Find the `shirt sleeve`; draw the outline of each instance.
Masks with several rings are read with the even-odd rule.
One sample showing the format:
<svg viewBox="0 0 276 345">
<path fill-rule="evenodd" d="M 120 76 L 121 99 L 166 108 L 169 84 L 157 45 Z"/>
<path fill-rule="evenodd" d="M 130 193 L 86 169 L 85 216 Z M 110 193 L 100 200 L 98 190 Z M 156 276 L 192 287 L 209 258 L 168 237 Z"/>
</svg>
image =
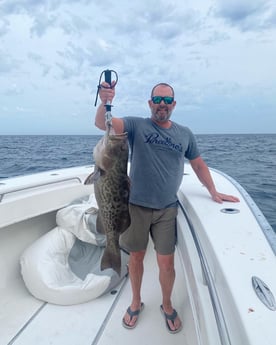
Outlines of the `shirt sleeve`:
<svg viewBox="0 0 276 345">
<path fill-rule="evenodd" d="M 187 149 L 185 153 L 185 158 L 189 159 L 187 160 L 192 160 L 200 156 L 200 154 L 196 140 L 195 136 L 194 135 L 191 130 L 187 128 L 189 135 L 189 143 Z"/>
</svg>

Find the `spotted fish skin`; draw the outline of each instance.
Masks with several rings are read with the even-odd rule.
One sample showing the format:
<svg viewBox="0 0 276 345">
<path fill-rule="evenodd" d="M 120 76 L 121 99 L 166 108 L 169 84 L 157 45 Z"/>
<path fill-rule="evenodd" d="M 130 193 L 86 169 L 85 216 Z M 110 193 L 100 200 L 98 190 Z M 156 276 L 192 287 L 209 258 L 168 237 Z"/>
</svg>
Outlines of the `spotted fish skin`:
<svg viewBox="0 0 276 345">
<path fill-rule="evenodd" d="M 113 268 L 120 276 L 121 270 L 121 256 L 119 244 L 119 240 L 120 234 L 124 232 L 130 225 L 130 218 L 128 205 L 129 201 L 129 195 L 130 185 L 127 173 L 128 153 L 127 133 L 115 135 L 105 135 L 96 146 L 93 152 L 95 163 L 95 169 L 93 173 L 87 177 L 85 184 L 89 184 L 94 183 L 95 195 L 99 210 L 97 220 L 97 230 L 106 234 L 106 247 L 104 251 L 101 263 L 101 269 Z"/>
</svg>

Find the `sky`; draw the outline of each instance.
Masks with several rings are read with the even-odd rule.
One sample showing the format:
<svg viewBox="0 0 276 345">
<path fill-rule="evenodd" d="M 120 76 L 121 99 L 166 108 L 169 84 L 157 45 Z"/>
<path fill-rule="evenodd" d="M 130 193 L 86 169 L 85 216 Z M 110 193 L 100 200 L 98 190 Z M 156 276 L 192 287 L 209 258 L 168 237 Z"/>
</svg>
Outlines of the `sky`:
<svg viewBox="0 0 276 345">
<path fill-rule="evenodd" d="M 94 103 L 100 75 L 103 70 L 110 69 L 117 71 L 118 79 L 112 111 L 112 116 L 150 116 L 148 101 L 152 87 L 159 82 L 165 82 L 174 86 L 177 105 L 171 119 L 190 128 L 196 134 L 233 133 L 276 133 L 276 0 L 149 0 L 145 1 L 115 0 L 0 0 L 0 135 L 59 134 L 79 135 L 102 134 L 94 125 L 95 110 Z"/>
</svg>

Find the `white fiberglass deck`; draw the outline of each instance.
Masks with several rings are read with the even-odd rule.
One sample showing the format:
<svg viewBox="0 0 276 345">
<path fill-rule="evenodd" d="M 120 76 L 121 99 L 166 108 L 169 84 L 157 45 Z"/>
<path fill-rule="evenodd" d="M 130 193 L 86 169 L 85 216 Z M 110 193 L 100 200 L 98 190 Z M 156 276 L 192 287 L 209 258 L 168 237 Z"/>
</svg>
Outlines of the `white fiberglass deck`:
<svg viewBox="0 0 276 345">
<path fill-rule="evenodd" d="M 163 317 L 160 312 L 161 295 L 155 254 L 151 242 L 145 259 L 145 271 L 142 290 L 142 296 L 145 307 L 134 330 L 128 330 L 122 327 L 121 320 L 131 300 L 131 291 L 128 278 L 117 288 L 117 293 L 103 296 L 88 303 L 71 306 L 61 306 L 45 303 L 32 297 L 25 287 L 20 272 L 19 259 L 24 250 L 41 236 L 56 226 L 56 212 L 78 198 L 93 193 L 93 187 L 84 186 L 82 182 L 91 171 L 92 167 L 82 167 L 39 174 L 35 176 L 9 179 L 3 183 L 0 190 L 0 345 L 66 345 L 152 344 L 205 345 L 274 345 L 276 335 L 275 330 L 276 312 L 268 309 L 258 298 L 252 287 L 251 276 L 258 276 L 266 282 L 274 295 L 276 295 L 275 266 L 276 262 L 275 255 L 266 239 L 271 231 L 267 226 L 259 226 L 263 219 L 259 212 L 252 212 L 253 201 L 233 183 L 218 172 L 211 171 L 215 183 L 219 191 L 240 196 L 241 202 L 234 205 L 230 203 L 218 204 L 211 201 L 208 194 L 188 165 L 179 193 L 180 207 L 178 217 L 178 244 L 176 254 L 176 281 L 173 293 L 173 304 L 182 319 L 184 327 L 180 333 L 173 335 L 167 332 Z M 238 213 L 221 213 L 222 207 L 231 210 L 237 207 Z"/>
<path fill-rule="evenodd" d="M 28 309 L 30 313 L 30 319 L 18 333 L 11 335 L 18 330 L 13 330 L 12 319 L 8 317 L 1 318 L 1 327 L 0 345 L 12 344 L 19 345 L 35 344 L 44 345 L 48 344 L 57 345 L 64 344 L 68 345 L 115 344 L 173 344 L 194 344 L 186 339 L 195 331 L 191 317 L 189 302 L 186 293 L 185 285 L 182 279 L 181 269 L 178 255 L 176 255 L 176 267 L 178 272 L 174 291 L 179 293 L 173 295 L 174 306 L 183 320 L 184 328 L 180 333 L 172 335 L 167 332 L 163 317 L 160 312 L 161 295 L 155 253 L 151 244 L 145 260 L 145 271 L 142 292 L 145 308 L 141 314 L 136 328 L 130 331 L 122 327 L 121 320 L 130 302 L 131 296 L 129 278 L 125 279 L 117 289 L 117 294 L 109 294 L 87 303 L 71 306 L 59 306 L 46 303 L 41 304 L 28 294 L 24 287 L 20 286 L 23 282 L 19 282 L 18 291 L 13 291 L 13 295 L 21 299 L 18 313 L 23 313 L 22 308 Z M 1 314 L 7 312 L 11 307 L 4 309 L 1 305 Z M 10 332 L 7 338 L 7 327 Z M 27 303 L 21 303 L 24 298 Z M 16 309 L 16 299 L 13 303 Z"/>
</svg>

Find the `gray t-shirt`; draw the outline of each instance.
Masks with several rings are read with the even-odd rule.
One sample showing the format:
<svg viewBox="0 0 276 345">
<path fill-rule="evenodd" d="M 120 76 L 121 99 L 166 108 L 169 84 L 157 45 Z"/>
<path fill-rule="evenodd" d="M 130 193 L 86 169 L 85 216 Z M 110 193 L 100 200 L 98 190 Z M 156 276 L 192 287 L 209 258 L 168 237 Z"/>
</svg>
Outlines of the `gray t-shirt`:
<svg viewBox="0 0 276 345">
<path fill-rule="evenodd" d="M 131 158 L 130 181 L 131 185 L 130 198 L 131 203 L 142 206 L 156 209 L 160 209 L 176 205 L 177 199 L 177 192 L 182 180 L 184 168 L 184 157 L 190 160 L 197 158 L 199 153 L 194 135 L 188 128 L 172 122 L 172 126 L 167 129 L 160 127 L 149 118 L 129 117 L 123 117 L 124 129 L 128 134 L 128 138 L 131 151 Z"/>
</svg>

